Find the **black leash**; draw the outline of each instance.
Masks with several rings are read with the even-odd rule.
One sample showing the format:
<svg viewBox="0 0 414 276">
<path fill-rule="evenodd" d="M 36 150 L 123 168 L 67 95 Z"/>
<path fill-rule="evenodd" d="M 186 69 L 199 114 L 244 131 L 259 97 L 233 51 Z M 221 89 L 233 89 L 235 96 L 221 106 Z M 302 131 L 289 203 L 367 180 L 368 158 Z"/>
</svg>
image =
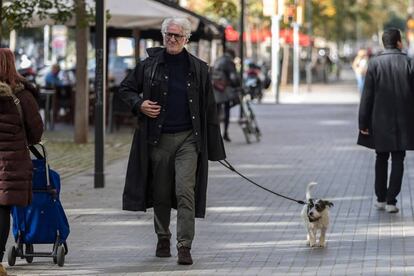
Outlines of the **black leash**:
<svg viewBox="0 0 414 276">
<path fill-rule="evenodd" d="M 224 161 L 219 160 L 218 162 L 228 169 L 234 172 L 246 180 L 258 187 L 268 192 L 278 196 L 295 202 L 299 204 L 303 205 L 307 204 L 305 202 L 301 200 L 297 200 L 280 194 L 266 188 L 258 184 L 245 176 L 236 170 L 227 160 L 222 160 Z"/>
</svg>

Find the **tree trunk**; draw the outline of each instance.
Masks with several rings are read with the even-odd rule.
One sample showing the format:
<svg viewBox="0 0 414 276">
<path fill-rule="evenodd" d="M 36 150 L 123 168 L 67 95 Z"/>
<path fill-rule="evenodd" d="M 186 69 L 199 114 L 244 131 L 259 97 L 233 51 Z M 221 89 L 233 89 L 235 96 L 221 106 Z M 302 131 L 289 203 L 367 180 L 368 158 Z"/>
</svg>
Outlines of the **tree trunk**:
<svg viewBox="0 0 414 276">
<path fill-rule="evenodd" d="M 2 13 L 3 9 L 2 4 L 3 6 L 3 0 L 0 0 L 0 48 L 2 45 L 2 25 L 3 17 Z"/>
<path fill-rule="evenodd" d="M 88 143 L 89 116 L 89 87 L 87 67 L 87 53 L 89 33 L 88 25 L 85 21 L 86 15 L 85 0 L 76 0 L 76 73 L 76 83 L 75 90 L 76 88 L 75 106 L 74 139 L 75 143 Z"/>
<path fill-rule="evenodd" d="M 139 61 L 140 55 L 140 39 L 141 33 L 140 29 L 134 29 L 133 32 L 133 36 L 135 40 L 134 46 L 135 44 L 135 49 L 134 53 L 136 61 Z"/>
<path fill-rule="evenodd" d="M 283 48 L 283 57 L 282 66 L 281 81 L 281 85 L 285 86 L 288 82 L 289 67 L 290 51 L 290 46 L 287 44 L 285 44 Z"/>
</svg>

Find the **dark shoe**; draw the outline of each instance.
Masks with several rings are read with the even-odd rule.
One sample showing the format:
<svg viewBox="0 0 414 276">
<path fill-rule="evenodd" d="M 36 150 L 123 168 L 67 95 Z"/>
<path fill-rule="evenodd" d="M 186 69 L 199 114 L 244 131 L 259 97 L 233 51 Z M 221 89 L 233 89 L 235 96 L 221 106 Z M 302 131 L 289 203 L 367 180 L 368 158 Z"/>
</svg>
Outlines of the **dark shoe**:
<svg viewBox="0 0 414 276">
<path fill-rule="evenodd" d="M 156 251 L 156 256 L 159 257 L 171 257 L 170 248 L 170 240 L 168 239 L 161 239 L 159 240 L 158 241 Z"/>
<path fill-rule="evenodd" d="M 193 264 L 193 262 L 190 251 L 190 248 L 184 247 L 180 247 L 178 250 L 178 264 L 183 265 L 189 265 Z"/>
<path fill-rule="evenodd" d="M 231 142 L 231 140 L 228 135 L 228 134 L 225 133 L 223 136 L 223 139 L 228 142 Z"/>
</svg>

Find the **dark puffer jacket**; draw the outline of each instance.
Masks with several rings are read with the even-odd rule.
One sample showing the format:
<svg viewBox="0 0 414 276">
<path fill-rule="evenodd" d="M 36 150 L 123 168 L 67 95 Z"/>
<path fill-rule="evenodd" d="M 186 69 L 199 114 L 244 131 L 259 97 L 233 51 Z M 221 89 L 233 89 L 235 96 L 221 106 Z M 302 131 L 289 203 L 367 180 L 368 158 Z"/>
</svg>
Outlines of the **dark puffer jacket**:
<svg viewBox="0 0 414 276">
<path fill-rule="evenodd" d="M 40 115 L 38 111 L 38 106 L 35 98 L 37 91 L 29 84 L 18 84 L 14 90 L 6 83 L 0 82 L 0 205 L 10 205 L 25 206 L 30 204 L 32 196 L 32 165 L 29 152 L 26 146 L 21 120 L 16 106 L 10 93 L 13 93 L 20 101 L 24 116 L 25 127 L 28 144 L 34 144 L 40 141 L 43 131 L 43 123 Z"/>
</svg>

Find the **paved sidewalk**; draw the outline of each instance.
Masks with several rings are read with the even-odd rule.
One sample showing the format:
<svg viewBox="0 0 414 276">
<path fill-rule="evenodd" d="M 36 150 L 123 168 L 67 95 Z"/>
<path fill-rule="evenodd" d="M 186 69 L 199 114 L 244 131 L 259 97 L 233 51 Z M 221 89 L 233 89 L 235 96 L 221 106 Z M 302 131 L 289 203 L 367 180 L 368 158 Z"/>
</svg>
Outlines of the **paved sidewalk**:
<svg viewBox="0 0 414 276">
<path fill-rule="evenodd" d="M 349 68 L 342 70 L 341 81 L 331 80 L 326 84 L 322 83 L 315 83 L 310 86 L 303 84 L 300 85 L 298 94 L 294 95 L 292 85 L 285 86 L 281 86 L 279 100 L 281 104 L 333 104 L 337 103 L 346 104 L 358 104 L 360 97 L 359 93 L 356 93 L 357 89 L 356 83 L 353 71 Z M 273 94 L 270 87 L 264 94 L 263 103 L 275 103 L 276 97 L 274 93 Z"/>
<path fill-rule="evenodd" d="M 61 124 L 52 131 L 46 131 L 43 136 L 42 139 L 46 146 L 50 165 L 60 173 L 62 180 L 90 169 L 94 167 L 94 155 L 95 149 L 93 128 L 89 134 L 89 139 L 88 143 L 82 144 L 76 144 L 73 140 L 73 126 Z M 133 128 L 124 128 L 119 131 L 105 135 L 105 160 L 109 162 L 123 158 L 128 155 L 132 138 Z"/>
<path fill-rule="evenodd" d="M 355 145 L 357 133 L 357 104 L 289 104 L 279 105 L 263 104 L 254 106 L 263 134 L 262 142 L 247 145 L 237 124 L 231 124 L 230 131 L 232 142 L 226 144 L 228 159 L 239 170 L 266 187 L 295 198 L 304 199 L 306 186 L 311 181 L 319 182 L 313 195 L 332 200 L 335 205 L 331 211 L 332 224 L 327 233 L 328 242 L 326 249 L 310 249 L 305 244 L 306 235 L 300 216 L 301 206 L 258 189 L 217 163 L 211 163 L 209 185 L 207 218 L 196 223 L 196 236 L 192 251 L 195 263 L 191 266 L 177 266 L 176 261 L 176 249 L 172 250 L 173 258 L 156 258 L 154 250 L 156 238 L 153 232 L 152 212 L 138 213 L 121 211 L 121 198 L 127 159 L 119 160 L 106 167 L 106 188 L 93 190 L 93 177 L 91 171 L 67 178 L 62 186 L 62 201 L 70 220 L 71 234 L 68 240 L 69 250 L 65 266 L 61 268 L 54 266 L 51 259 L 36 259 L 30 265 L 21 260 L 8 271 L 13 275 L 358 275 L 414 275 L 414 223 L 413 218 L 414 156 L 408 152 L 403 187 L 398 203 L 401 213 L 391 215 L 374 209 L 373 185 L 374 153 Z M 345 98 L 358 96 L 351 84 L 349 89 L 331 89 Z M 175 239 L 175 212 L 171 231 Z"/>
</svg>

